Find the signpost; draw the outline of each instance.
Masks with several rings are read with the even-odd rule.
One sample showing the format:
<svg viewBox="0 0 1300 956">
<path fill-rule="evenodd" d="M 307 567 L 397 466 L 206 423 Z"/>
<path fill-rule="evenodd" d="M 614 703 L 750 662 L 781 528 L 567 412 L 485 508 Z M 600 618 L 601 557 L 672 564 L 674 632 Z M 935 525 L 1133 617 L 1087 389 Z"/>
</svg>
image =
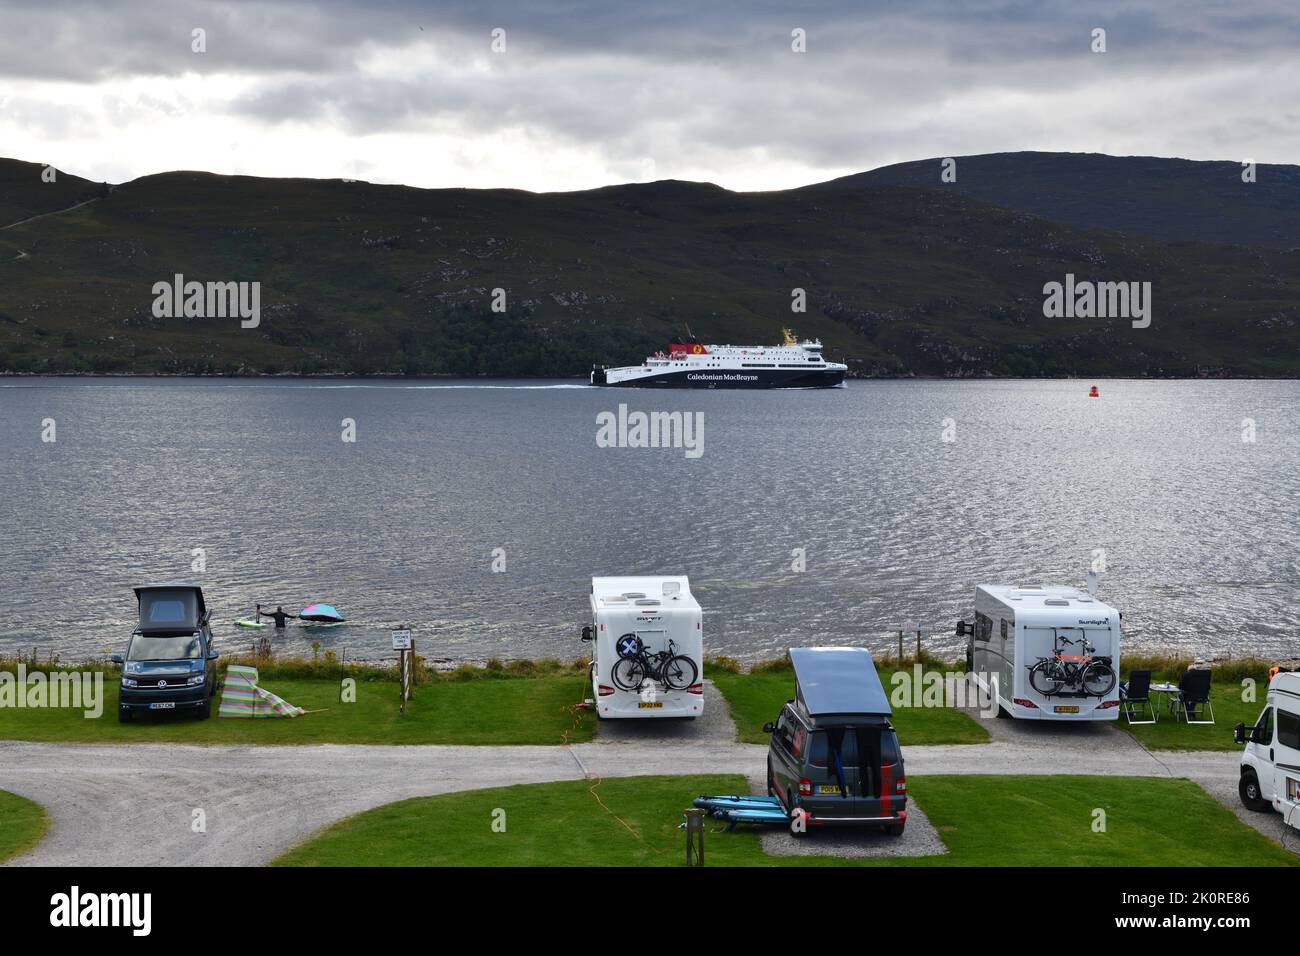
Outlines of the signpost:
<svg viewBox="0 0 1300 956">
<path fill-rule="evenodd" d="M 415 651 L 411 629 L 407 627 L 391 631 L 393 649 L 399 652 L 399 691 L 400 699 L 399 712 L 404 717 L 406 710 L 406 704 L 411 695 L 411 687 L 415 665 Z"/>
</svg>

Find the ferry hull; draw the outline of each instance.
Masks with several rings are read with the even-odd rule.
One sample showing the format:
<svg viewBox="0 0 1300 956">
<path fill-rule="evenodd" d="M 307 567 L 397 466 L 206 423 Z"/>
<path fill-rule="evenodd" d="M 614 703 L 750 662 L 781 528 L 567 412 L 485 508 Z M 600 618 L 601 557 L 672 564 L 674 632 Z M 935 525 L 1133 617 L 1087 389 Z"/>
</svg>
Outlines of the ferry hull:
<svg viewBox="0 0 1300 956">
<path fill-rule="evenodd" d="M 591 374 L 591 385 L 606 387 L 637 388 L 744 389 L 799 388 L 829 388 L 843 384 L 845 372 L 840 369 L 684 369 L 658 373 L 651 373 L 625 378 L 615 375 L 615 380 L 609 381 L 610 373 L 619 373 L 619 369 L 597 368 Z"/>
</svg>

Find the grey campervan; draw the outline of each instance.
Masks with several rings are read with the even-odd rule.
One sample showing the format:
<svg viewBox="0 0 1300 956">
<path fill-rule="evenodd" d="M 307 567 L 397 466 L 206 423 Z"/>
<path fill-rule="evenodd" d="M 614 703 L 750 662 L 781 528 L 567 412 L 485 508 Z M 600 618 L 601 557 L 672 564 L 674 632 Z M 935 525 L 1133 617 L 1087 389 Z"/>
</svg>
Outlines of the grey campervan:
<svg viewBox="0 0 1300 956">
<path fill-rule="evenodd" d="M 792 833 L 804 833 L 804 827 L 839 825 L 880 826 L 895 836 L 903 833 L 907 817 L 905 767 L 891 719 L 892 711 L 871 656 L 865 648 L 791 648 L 796 688 L 796 697 L 785 704 L 776 723 L 763 727 L 771 735 L 767 768 L 768 791 L 792 817 Z"/>
</svg>

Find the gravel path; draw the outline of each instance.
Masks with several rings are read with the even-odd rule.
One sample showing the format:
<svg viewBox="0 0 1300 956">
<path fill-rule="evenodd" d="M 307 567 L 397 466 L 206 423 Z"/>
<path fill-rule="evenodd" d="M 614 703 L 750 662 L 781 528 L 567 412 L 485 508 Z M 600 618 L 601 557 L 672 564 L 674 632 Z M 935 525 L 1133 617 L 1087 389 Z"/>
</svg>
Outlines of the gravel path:
<svg viewBox="0 0 1300 956">
<path fill-rule="evenodd" d="M 660 730 L 601 730 L 598 741 L 566 747 L 344 746 L 273 746 L 95 745 L 0 742 L 0 787 L 44 804 L 52 816 L 51 830 L 37 847 L 10 865 L 255 865 L 264 863 L 324 826 L 350 814 L 409 797 L 523 783 L 653 774 L 761 773 L 767 747 L 732 743 L 721 722 L 706 725 L 702 720 Z M 1057 773 L 1187 777 L 1197 782 L 1250 825 L 1296 851 L 1299 840 L 1285 833 L 1278 815 L 1247 813 L 1237 802 L 1238 753 L 1149 753 L 1118 728 L 1071 727 L 995 727 L 995 742 L 984 745 L 905 748 L 909 776 L 977 773 L 1025 775 Z M 206 833 L 193 832 L 194 810 L 205 813 Z M 698 735 L 683 747 L 681 733 Z"/>
</svg>

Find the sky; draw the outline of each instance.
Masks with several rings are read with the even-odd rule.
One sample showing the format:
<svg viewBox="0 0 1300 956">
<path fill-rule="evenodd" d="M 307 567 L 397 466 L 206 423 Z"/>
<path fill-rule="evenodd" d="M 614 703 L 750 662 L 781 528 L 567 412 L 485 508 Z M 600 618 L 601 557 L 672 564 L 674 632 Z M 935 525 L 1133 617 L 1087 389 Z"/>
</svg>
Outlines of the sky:
<svg viewBox="0 0 1300 956">
<path fill-rule="evenodd" d="M 1052 0 L 733 2 L 726 0 L 569 0 L 409 2 L 334 0 L 210 3 L 181 0 L 0 0 L 0 156 L 44 163 L 90 179 L 118 182 L 177 168 L 267 176 L 346 178 L 429 187 L 509 187 L 548 192 L 669 178 L 713 182 L 734 190 L 780 190 L 906 160 L 1014 150 L 1054 150 L 1277 163 L 1300 162 L 1300 4 L 1292 0 L 1135 0 L 1123 3 Z M 1105 30 L 1105 53 L 1093 51 L 1097 29 Z"/>
</svg>

